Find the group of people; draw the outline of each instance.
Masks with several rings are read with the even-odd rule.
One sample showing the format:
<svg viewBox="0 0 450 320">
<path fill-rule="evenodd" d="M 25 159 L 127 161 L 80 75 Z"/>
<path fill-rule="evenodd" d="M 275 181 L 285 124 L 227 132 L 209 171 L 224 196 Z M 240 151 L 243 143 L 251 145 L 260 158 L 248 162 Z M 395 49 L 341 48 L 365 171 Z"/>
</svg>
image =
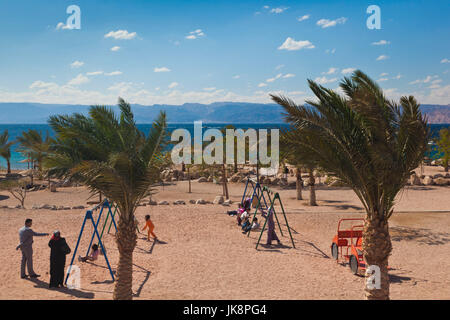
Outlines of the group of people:
<svg viewBox="0 0 450 320">
<path fill-rule="evenodd" d="M 48 244 L 50 248 L 50 277 L 49 288 L 60 288 L 64 287 L 64 279 L 65 271 L 66 255 L 70 254 L 71 250 L 66 241 L 65 238 L 61 237 L 61 232 L 57 230 L 53 232 Z M 20 272 L 22 279 L 31 278 L 37 278 L 41 276 L 35 272 L 33 268 L 33 247 L 34 237 L 50 236 L 48 233 L 40 233 L 36 232 L 31 228 L 33 223 L 32 219 L 26 219 L 24 225 L 19 231 L 19 238 L 20 242 L 16 249 L 17 250 L 21 249 L 22 256 Z M 97 260 L 101 250 L 97 244 L 93 244 L 90 251 L 89 255 L 84 257 L 78 255 L 78 261 L 82 262 L 93 261 Z M 150 240 L 151 235 L 157 242 L 157 238 L 154 232 L 154 225 L 150 219 L 150 215 L 145 215 L 145 226 L 142 230 L 148 229 L 148 240 Z M 28 276 L 26 273 L 28 270 Z"/>
<path fill-rule="evenodd" d="M 259 229 L 260 225 L 256 216 L 250 221 L 250 217 L 249 213 L 251 204 L 251 198 L 247 198 L 243 203 L 238 203 L 238 210 L 227 211 L 227 214 L 231 216 L 236 216 L 238 226 L 240 226 L 243 234 L 246 234 L 252 230 Z M 271 245 L 273 241 L 277 241 L 278 244 L 282 244 L 281 243 L 275 232 L 275 226 L 273 218 L 274 212 L 270 206 L 267 212 L 262 211 L 262 217 L 267 219 L 267 224 L 268 228 L 267 239 L 266 245 Z"/>
</svg>

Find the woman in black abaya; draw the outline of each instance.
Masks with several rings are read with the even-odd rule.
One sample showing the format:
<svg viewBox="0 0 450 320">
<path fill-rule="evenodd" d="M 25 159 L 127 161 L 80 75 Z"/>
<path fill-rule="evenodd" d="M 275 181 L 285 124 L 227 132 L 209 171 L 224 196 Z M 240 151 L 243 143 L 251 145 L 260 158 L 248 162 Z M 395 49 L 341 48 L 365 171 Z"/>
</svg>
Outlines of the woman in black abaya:
<svg viewBox="0 0 450 320">
<path fill-rule="evenodd" d="M 59 231 L 55 231 L 51 239 L 48 244 L 51 249 L 50 258 L 50 280 L 49 287 L 52 288 L 64 287 L 64 273 L 66 257 L 71 251 L 66 242 L 65 238 L 62 238 Z"/>
</svg>

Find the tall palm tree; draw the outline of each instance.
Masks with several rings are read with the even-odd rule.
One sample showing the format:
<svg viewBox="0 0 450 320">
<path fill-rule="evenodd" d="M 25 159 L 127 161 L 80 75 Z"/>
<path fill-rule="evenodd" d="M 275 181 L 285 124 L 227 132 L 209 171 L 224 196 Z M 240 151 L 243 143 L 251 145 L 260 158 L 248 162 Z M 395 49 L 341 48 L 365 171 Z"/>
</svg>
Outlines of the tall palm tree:
<svg viewBox="0 0 450 320">
<path fill-rule="evenodd" d="M 2 134 L 0 134 L 0 157 L 2 157 L 6 160 L 7 164 L 7 173 L 10 174 L 11 172 L 11 165 L 10 161 L 11 157 L 11 147 L 14 143 L 13 141 L 9 141 L 9 135 L 8 130 L 4 130 Z"/>
<path fill-rule="evenodd" d="M 389 231 L 388 220 L 393 213 L 393 208 L 396 195 L 406 184 L 411 173 L 420 163 L 424 156 L 429 134 L 426 120 L 422 115 L 417 102 L 413 96 L 401 98 L 399 104 L 389 100 L 385 97 L 381 88 L 365 74 L 359 70 L 354 72 L 351 78 L 344 78 L 340 86 L 346 96 L 342 96 L 309 80 L 309 86 L 317 98 L 317 101 L 306 101 L 307 105 L 297 105 L 291 100 L 282 96 L 272 95 L 273 100 L 284 107 L 286 119 L 292 126 L 289 142 L 293 147 L 299 157 L 304 157 L 352 188 L 364 206 L 366 213 L 363 234 L 363 252 L 366 264 L 380 267 L 381 277 L 381 289 L 372 289 L 366 283 L 365 294 L 367 299 L 389 299 L 388 258 L 392 249 Z"/>
<path fill-rule="evenodd" d="M 143 198 L 149 195 L 151 185 L 159 180 L 161 155 L 167 139 L 166 130 L 166 114 L 161 112 L 147 135 L 138 130 L 129 104 L 119 97 L 120 116 L 118 118 L 111 108 L 100 106 L 94 106 L 90 108 L 89 117 L 80 114 L 52 116 L 49 120 L 50 125 L 58 136 L 52 146 L 52 152 L 44 163 L 52 175 L 74 179 L 88 186 L 92 193 L 100 192 L 106 197 L 117 204 L 119 213 L 118 230 L 116 237 L 119 254 L 119 261 L 117 269 L 117 279 L 113 295 L 113 299 L 132 299 L 132 278 L 133 252 L 137 241 L 135 211 L 138 205 Z"/>
</svg>

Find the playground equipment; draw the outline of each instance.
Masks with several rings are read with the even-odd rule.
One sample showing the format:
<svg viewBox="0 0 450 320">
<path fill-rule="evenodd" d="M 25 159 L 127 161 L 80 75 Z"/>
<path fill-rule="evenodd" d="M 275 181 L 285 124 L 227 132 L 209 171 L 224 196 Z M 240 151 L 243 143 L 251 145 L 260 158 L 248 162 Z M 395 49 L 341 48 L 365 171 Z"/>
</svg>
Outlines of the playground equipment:
<svg viewBox="0 0 450 320">
<path fill-rule="evenodd" d="M 341 219 L 338 224 L 337 233 L 334 237 L 331 246 L 331 253 L 333 258 L 339 263 L 339 258 L 345 259 L 349 264 L 349 266 L 353 274 L 357 274 L 359 270 L 366 270 L 366 262 L 364 261 L 362 247 L 363 225 L 364 219 L 360 218 L 354 218 L 352 219 Z M 340 226 L 344 224 L 351 226 L 344 229 Z"/>
<path fill-rule="evenodd" d="M 69 277 L 76 254 L 79 246 L 80 242 L 87 220 L 91 221 L 93 228 L 93 233 L 86 253 L 86 257 L 88 255 L 95 237 L 96 235 L 98 242 L 98 244 L 104 256 L 113 281 L 115 280 L 114 275 L 112 270 L 108 259 L 106 250 L 101 240 L 108 220 L 111 215 L 110 229 L 113 223 L 117 233 L 117 228 L 114 216 L 117 210 L 117 205 L 115 208 L 114 214 L 113 214 L 111 205 L 107 199 L 104 202 L 98 205 L 91 210 L 88 210 L 85 215 L 74 252 L 69 266 L 67 272 L 65 283 L 66 284 Z M 103 229 L 101 235 L 98 231 L 98 227 L 101 220 L 102 214 L 105 208 L 107 208 L 108 212 L 103 225 Z M 93 213 L 99 210 L 100 209 L 96 223 L 94 220 Z"/>
<path fill-rule="evenodd" d="M 263 194 L 263 187 L 261 187 L 260 183 L 248 177 L 241 202 L 244 208 L 245 206 L 246 201 L 249 201 L 251 205 L 252 204 L 253 204 L 255 200 L 260 198 L 262 196 L 266 210 L 268 208 L 266 200 Z"/>
<path fill-rule="evenodd" d="M 275 216 L 276 220 L 281 236 L 284 236 L 279 221 L 275 208 L 275 202 L 277 199 L 284 217 L 293 248 L 295 248 L 294 242 L 288 222 L 282 202 L 279 193 L 275 192 L 275 193 L 266 186 L 262 188 L 258 183 L 248 179 L 244 193 L 243 199 L 244 200 L 249 182 L 252 183 L 253 187 L 252 201 L 253 203 L 253 197 L 257 196 L 257 202 L 253 216 L 254 219 L 259 209 L 261 213 L 266 212 Z M 257 249 L 261 239 L 267 223 L 267 219 L 266 219 L 263 226 L 255 249 Z M 247 234 L 249 237 L 251 230 Z M 267 204 L 266 197 L 269 201 Z"/>
</svg>

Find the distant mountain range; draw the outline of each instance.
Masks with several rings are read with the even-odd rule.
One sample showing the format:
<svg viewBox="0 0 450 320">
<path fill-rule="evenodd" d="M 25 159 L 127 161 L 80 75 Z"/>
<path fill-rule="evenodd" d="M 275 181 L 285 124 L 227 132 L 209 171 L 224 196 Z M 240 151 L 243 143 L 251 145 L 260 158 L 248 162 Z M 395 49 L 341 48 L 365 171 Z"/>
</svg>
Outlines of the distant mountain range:
<svg viewBox="0 0 450 320">
<path fill-rule="evenodd" d="M 153 105 L 149 106 L 139 105 L 133 105 L 132 108 L 135 115 L 136 122 L 141 123 L 151 123 L 155 118 L 160 110 L 166 111 L 168 122 L 175 123 L 181 123 L 192 122 L 198 120 L 211 123 L 283 123 L 283 111 L 282 107 L 276 104 L 265 104 L 230 102 L 216 102 L 218 103 L 206 104 L 188 103 L 181 105 Z M 61 114 L 70 114 L 76 112 L 86 114 L 90 106 L 82 105 L 48 104 L 29 103 L 0 103 L 0 124 L 31 124 L 46 123 L 50 115 Z M 430 123 L 450 123 L 450 105 L 422 105 L 421 109 L 428 117 Z"/>
</svg>

